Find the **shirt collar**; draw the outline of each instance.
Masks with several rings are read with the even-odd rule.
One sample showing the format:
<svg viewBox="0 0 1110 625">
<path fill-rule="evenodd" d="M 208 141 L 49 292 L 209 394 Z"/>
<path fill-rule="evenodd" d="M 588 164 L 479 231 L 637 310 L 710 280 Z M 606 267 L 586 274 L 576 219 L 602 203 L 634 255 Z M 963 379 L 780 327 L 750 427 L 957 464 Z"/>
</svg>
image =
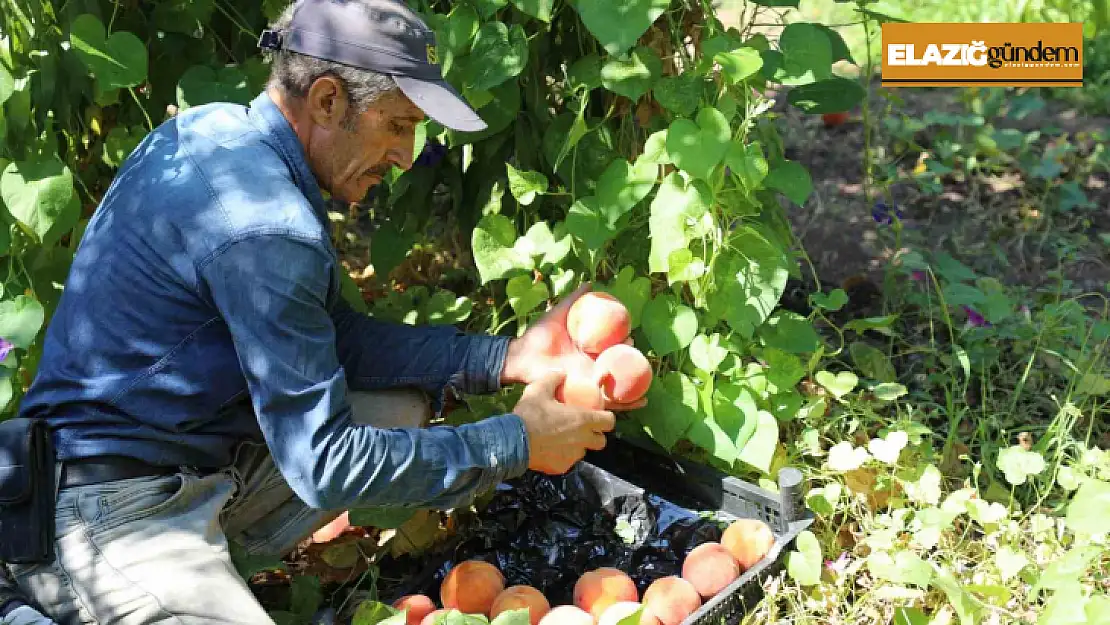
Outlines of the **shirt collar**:
<svg viewBox="0 0 1110 625">
<path fill-rule="evenodd" d="M 309 201 L 315 211 L 324 224 L 328 224 L 327 213 L 322 192 L 316 179 L 308 165 L 303 146 L 287 119 L 266 91 L 262 91 L 250 104 L 248 113 L 250 117 L 267 135 L 276 140 L 277 147 L 291 167 L 295 183 Z"/>
</svg>

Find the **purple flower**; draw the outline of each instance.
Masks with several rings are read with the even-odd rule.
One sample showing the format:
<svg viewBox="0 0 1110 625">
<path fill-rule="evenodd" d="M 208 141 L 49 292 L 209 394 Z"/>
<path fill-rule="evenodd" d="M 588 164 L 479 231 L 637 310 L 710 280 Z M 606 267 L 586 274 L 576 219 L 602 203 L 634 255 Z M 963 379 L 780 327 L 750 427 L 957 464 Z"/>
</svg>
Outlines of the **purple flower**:
<svg viewBox="0 0 1110 625">
<path fill-rule="evenodd" d="M 5 360 L 10 352 L 14 347 L 12 343 L 6 340 L 7 339 L 0 338 L 0 361 Z"/>
<path fill-rule="evenodd" d="M 872 213 L 873 220 L 878 223 L 883 224 L 892 224 L 895 215 L 900 221 L 903 217 L 903 210 L 895 204 L 892 215 L 892 209 L 885 203 L 880 201 L 875 203 Z"/>
<path fill-rule="evenodd" d="M 926 275 L 924 271 L 916 270 L 918 271 L 913 271 L 911 275 L 911 279 L 916 282 L 924 282 L 926 279 Z"/>
<path fill-rule="evenodd" d="M 967 305 L 963 305 L 962 308 L 967 315 L 969 324 L 975 327 L 989 327 L 991 324 L 985 320 L 985 318 L 979 313 Z"/>
<path fill-rule="evenodd" d="M 847 552 L 842 552 L 836 561 L 825 561 L 825 567 L 836 574 L 843 574 L 847 568 L 847 567 L 850 562 L 849 556 Z"/>
</svg>

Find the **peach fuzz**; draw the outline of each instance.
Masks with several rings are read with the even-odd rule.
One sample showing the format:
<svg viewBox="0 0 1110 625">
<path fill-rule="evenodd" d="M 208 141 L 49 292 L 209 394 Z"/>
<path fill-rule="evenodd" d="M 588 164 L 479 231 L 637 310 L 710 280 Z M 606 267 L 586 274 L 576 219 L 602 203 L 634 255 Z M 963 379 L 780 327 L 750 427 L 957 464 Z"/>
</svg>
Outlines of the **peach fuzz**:
<svg viewBox="0 0 1110 625">
<path fill-rule="evenodd" d="M 631 317 L 629 312 L 619 299 L 609 293 L 592 291 L 581 295 L 572 305 L 567 316 L 567 330 L 573 342 L 583 351 L 591 355 L 599 354 L 609 347 L 622 342 L 629 336 L 631 329 Z"/>
<path fill-rule="evenodd" d="M 604 402 L 601 389 L 591 378 L 575 373 L 569 373 L 563 382 L 556 390 L 555 399 L 561 403 L 573 406 L 597 410 L 601 410 L 604 406 Z"/>
<path fill-rule="evenodd" d="M 702 603 L 700 595 L 694 586 L 689 581 L 674 575 L 660 578 L 651 583 L 645 591 L 642 602 L 645 607 L 645 613 L 650 613 L 647 622 L 662 625 L 678 625 L 690 615 L 700 608 Z M 641 625 L 648 625 L 645 621 L 641 619 Z"/>
<path fill-rule="evenodd" d="M 715 542 L 705 542 L 696 547 L 684 558 L 681 576 L 692 584 L 704 600 L 713 597 L 739 577 L 741 573 L 739 564 L 729 551 L 722 544 Z"/>
<path fill-rule="evenodd" d="M 441 603 L 444 608 L 453 608 L 467 614 L 480 614 L 488 616 L 494 600 L 504 589 L 504 576 L 494 565 L 481 560 L 467 560 L 453 567 L 445 577 L 441 585 Z"/>
<path fill-rule="evenodd" d="M 573 601 L 574 605 L 589 613 L 594 619 L 598 619 L 607 608 L 616 603 L 626 601 L 639 601 L 639 592 L 633 580 L 625 573 L 618 569 L 610 567 L 602 567 L 584 573 L 577 581 L 573 589 Z"/>
<path fill-rule="evenodd" d="M 739 564 L 742 572 L 749 569 L 765 557 L 773 546 L 775 539 L 773 532 L 765 522 L 757 519 L 737 519 L 722 533 L 721 544 L 729 551 Z"/>
<path fill-rule="evenodd" d="M 546 597 L 536 588 L 526 585 L 518 585 L 507 588 L 496 597 L 491 607 L 489 617 L 491 621 L 503 612 L 519 609 L 528 609 L 531 625 L 538 625 L 543 616 L 549 612 L 551 607 Z"/>
</svg>

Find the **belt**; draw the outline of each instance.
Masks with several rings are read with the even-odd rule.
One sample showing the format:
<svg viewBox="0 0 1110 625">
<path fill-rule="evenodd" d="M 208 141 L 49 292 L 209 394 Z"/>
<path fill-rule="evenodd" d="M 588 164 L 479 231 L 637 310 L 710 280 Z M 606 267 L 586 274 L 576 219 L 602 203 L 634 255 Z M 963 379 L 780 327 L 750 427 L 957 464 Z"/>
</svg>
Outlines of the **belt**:
<svg viewBox="0 0 1110 625">
<path fill-rule="evenodd" d="M 133 478 L 171 475 L 180 471 L 178 466 L 156 466 L 131 458 L 120 456 L 102 456 L 68 461 L 63 461 L 59 487 L 62 489 Z"/>
</svg>

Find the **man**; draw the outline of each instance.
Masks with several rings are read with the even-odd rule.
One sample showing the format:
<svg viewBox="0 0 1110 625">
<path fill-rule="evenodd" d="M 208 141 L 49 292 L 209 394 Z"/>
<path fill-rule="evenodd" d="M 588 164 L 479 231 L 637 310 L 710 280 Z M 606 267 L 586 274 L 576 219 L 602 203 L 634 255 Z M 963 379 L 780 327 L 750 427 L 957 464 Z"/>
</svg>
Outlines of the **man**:
<svg viewBox="0 0 1110 625">
<path fill-rule="evenodd" d="M 552 399 L 563 372 L 589 364 L 565 334 L 566 311 L 579 289 L 519 338 L 461 334 L 451 327 L 418 328 L 382 323 L 352 310 L 340 296 L 339 262 L 331 242 L 323 192 L 348 203 L 359 200 L 394 167 L 411 167 L 415 125 L 427 115 L 447 127 L 467 131 L 485 127 L 428 58 L 435 39 L 414 13 L 393 0 L 305 0 L 289 10 L 260 43 L 274 50 L 271 83 L 248 107 L 218 104 L 187 110 L 150 133 L 123 165 L 86 230 L 46 339 L 43 361 L 21 414 L 50 423 L 59 464 L 54 561 L 36 564 L 7 564 L 7 572 L 30 602 L 59 623 L 271 623 L 229 561 L 228 539 L 252 553 L 282 554 L 351 506 L 452 508 L 528 469 L 557 474 L 566 471 L 590 449 L 600 449 L 620 404 L 598 412 L 566 406 Z M 426 411 L 389 398 L 402 388 L 427 392 L 438 410 L 447 387 L 482 394 L 516 382 L 528 385 L 514 412 L 460 427 L 422 427 Z"/>
</svg>

